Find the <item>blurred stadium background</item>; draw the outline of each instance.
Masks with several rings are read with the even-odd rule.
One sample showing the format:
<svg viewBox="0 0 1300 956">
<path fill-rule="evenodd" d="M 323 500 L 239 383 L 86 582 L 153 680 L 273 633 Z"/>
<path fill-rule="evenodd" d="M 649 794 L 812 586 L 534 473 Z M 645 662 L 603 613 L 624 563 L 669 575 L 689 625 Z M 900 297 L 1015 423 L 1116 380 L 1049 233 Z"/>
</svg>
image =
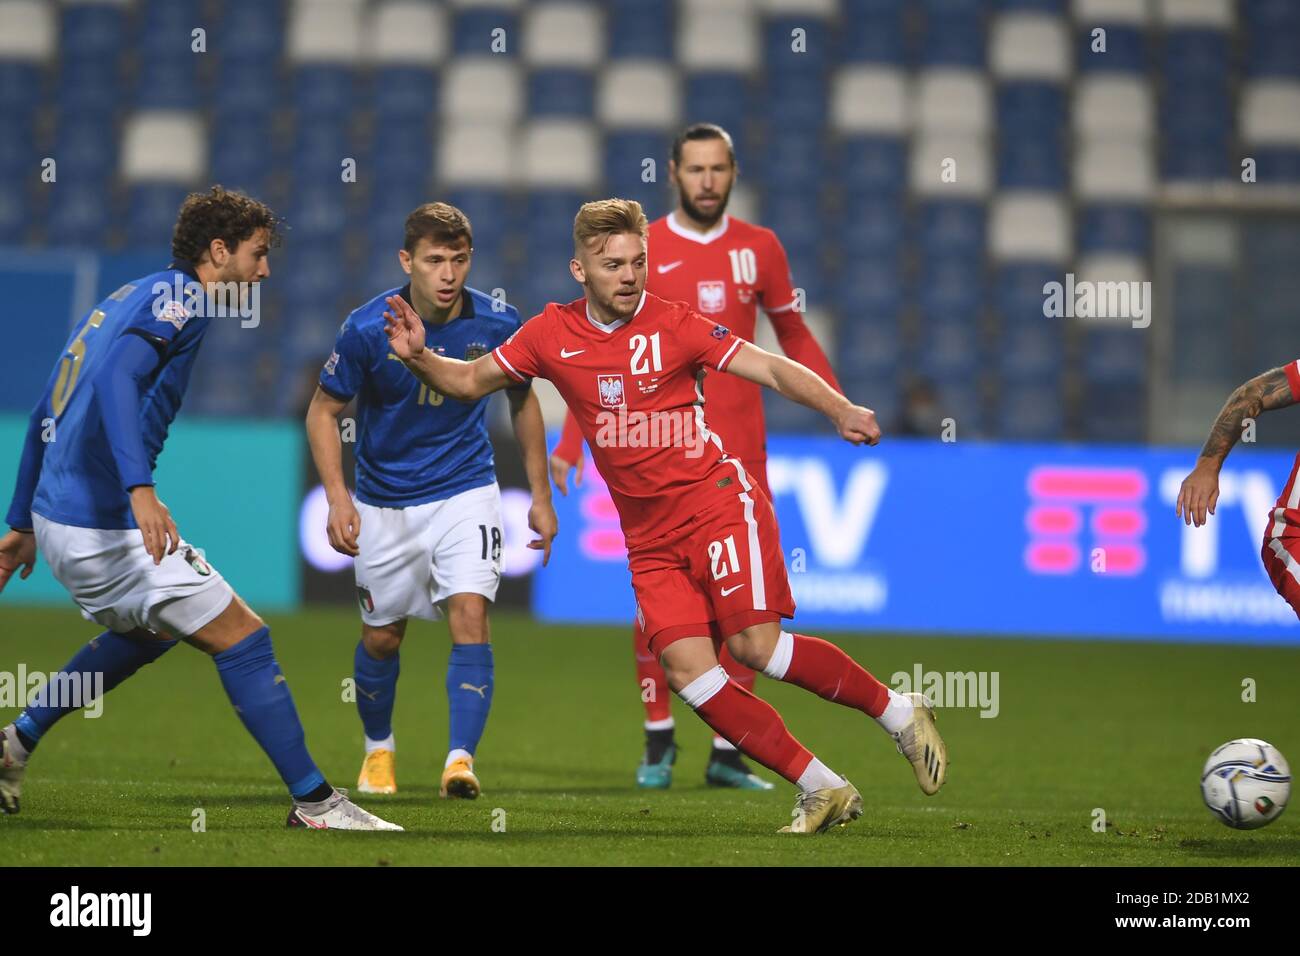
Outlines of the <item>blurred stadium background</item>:
<svg viewBox="0 0 1300 956">
<path fill-rule="evenodd" d="M 402 280 L 395 256 L 406 212 L 438 197 L 463 207 L 476 227 L 472 286 L 501 290 L 526 315 L 577 294 L 566 270 L 573 212 L 583 200 L 616 193 L 641 199 L 652 218 L 672 208 L 666 161 L 672 134 L 686 121 L 717 121 L 734 133 L 742 170 L 731 211 L 773 228 L 786 246 L 813 325 L 850 393 L 875 406 L 892 432 L 937 435 L 941 417 L 954 417 L 961 440 L 1179 444 L 1189 452 L 1234 384 L 1295 356 L 1294 310 L 1300 294 L 1300 4 L 1285 0 L 629 0 L 536 2 L 379 0 L 0 0 L 0 277 L 7 348 L 0 358 L 0 469 L 6 482 L 16 460 L 18 432 L 73 319 L 119 283 L 163 264 L 177 206 L 187 191 L 220 182 L 267 199 L 289 222 L 255 329 L 214 322 L 181 421 L 269 419 L 287 444 L 292 488 L 309 487 L 298 421 L 340 321 L 352 307 Z M 1069 274 L 1096 281 L 1150 280 L 1155 301 L 1150 325 L 1044 317 L 1044 284 Z M 298 515 L 279 513 L 230 474 L 217 485 L 213 438 L 195 431 L 190 453 L 175 452 L 175 473 L 224 495 L 243 494 L 296 555 Z M 336 567 L 314 587 L 274 571 L 277 551 L 247 575 L 273 606 L 350 590 Z M 801 409 L 777 400 L 768 409 L 773 432 L 806 435 L 821 427 Z M 1035 567 L 1022 553 L 1028 493 L 1012 502 L 1007 554 L 1020 572 Z M 196 497 L 188 536 L 228 534 L 229 520 Z M 1244 542 L 1235 565 L 1261 601 L 1277 602 Z M 1300 417 L 1261 425 L 1259 444 L 1300 444 Z M 1135 465 L 1154 504 L 1169 463 Z M 1170 565 L 1204 578 L 1229 566 L 1175 556 Z M 1268 614 L 1233 618 L 1225 635 L 1245 638 L 1250 622 L 1286 623 Z M 1163 551 L 1152 543 L 1128 573 L 1141 576 Z M 1023 473 L 999 476 L 1020 497 Z M 828 466 L 839 489 L 851 466 Z M 1278 485 L 1280 454 L 1265 469 Z"/>
</svg>

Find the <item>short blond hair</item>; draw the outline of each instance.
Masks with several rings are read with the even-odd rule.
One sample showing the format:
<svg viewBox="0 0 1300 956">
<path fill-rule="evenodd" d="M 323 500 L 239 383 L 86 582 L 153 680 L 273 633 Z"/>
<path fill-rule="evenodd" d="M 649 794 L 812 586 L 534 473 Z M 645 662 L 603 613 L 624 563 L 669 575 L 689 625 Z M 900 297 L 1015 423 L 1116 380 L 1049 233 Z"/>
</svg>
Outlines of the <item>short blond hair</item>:
<svg viewBox="0 0 1300 956">
<path fill-rule="evenodd" d="M 575 252 L 590 245 L 593 240 L 604 235 L 606 243 L 609 236 L 624 233 L 636 233 L 645 239 L 648 231 L 648 223 L 640 203 L 634 200 L 618 198 L 612 198 L 585 203 L 581 206 L 574 220 L 573 235 Z"/>
</svg>

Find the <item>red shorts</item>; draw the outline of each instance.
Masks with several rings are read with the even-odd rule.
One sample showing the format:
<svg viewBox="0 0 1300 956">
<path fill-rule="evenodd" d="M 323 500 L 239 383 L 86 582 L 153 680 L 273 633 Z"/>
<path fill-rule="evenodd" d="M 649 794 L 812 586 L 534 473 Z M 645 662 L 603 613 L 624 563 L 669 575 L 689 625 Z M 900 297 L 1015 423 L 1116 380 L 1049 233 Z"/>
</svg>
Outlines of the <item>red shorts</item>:
<svg viewBox="0 0 1300 956">
<path fill-rule="evenodd" d="M 1290 605 L 1300 618 L 1300 537 L 1272 537 L 1271 533 L 1265 537 L 1262 552 L 1263 563 L 1270 579 L 1278 592 Z"/>
<path fill-rule="evenodd" d="M 674 641 L 688 637 L 710 636 L 717 643 L 751 625 L 793 617 L 795 607 L 787 576 L 775 514 L 769 497 L 740 468 L 731 486 L 735 493 L 719 497 L 715 504 L 676 529 L 629 552 L 629 564 L 638 607 L 638 617 L 656 658 Z"/>
</svg>

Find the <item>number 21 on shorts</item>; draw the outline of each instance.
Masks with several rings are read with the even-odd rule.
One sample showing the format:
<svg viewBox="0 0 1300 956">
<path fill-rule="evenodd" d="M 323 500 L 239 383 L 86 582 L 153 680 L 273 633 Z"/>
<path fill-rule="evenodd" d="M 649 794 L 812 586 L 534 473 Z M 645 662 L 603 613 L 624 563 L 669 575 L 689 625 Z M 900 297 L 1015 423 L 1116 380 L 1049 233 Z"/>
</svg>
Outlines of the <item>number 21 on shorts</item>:
<svg viewBox="0 0 1300 956">
<path fill-rule="evenodd" d="M 711 565 L 712 579 L 717 580 L 739 571 L 740 567 L 733 535 L 728 535 L 725 539 L 709 542 L 708 549 Z"/>
</svg>

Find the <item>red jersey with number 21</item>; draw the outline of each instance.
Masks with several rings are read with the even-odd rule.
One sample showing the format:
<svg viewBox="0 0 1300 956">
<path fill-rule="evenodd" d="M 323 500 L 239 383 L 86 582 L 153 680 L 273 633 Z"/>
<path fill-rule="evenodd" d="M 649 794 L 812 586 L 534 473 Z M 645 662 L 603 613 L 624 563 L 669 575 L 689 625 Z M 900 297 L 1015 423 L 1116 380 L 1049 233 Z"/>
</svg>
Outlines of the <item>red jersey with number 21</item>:
<svg viewBox="0 0 1300 956">
<path fill-rule="evenodd" d="M 563 305 L 550 303 L 491 354 L 512 379 L 545 378 L 554 384 L 573 413 L 615 503 L 629 549 L 672 530 L 722 500 L 735 500 L 740 466 L 706 425 L 701 384 L 704 369 L 724 371 L 744 341 L 727 328 L 704 317 L 683 302 L 668 302 L 646 292 L 632 319 L 603 327 L 589 316 L 585 297 Z"/>
</svg>

